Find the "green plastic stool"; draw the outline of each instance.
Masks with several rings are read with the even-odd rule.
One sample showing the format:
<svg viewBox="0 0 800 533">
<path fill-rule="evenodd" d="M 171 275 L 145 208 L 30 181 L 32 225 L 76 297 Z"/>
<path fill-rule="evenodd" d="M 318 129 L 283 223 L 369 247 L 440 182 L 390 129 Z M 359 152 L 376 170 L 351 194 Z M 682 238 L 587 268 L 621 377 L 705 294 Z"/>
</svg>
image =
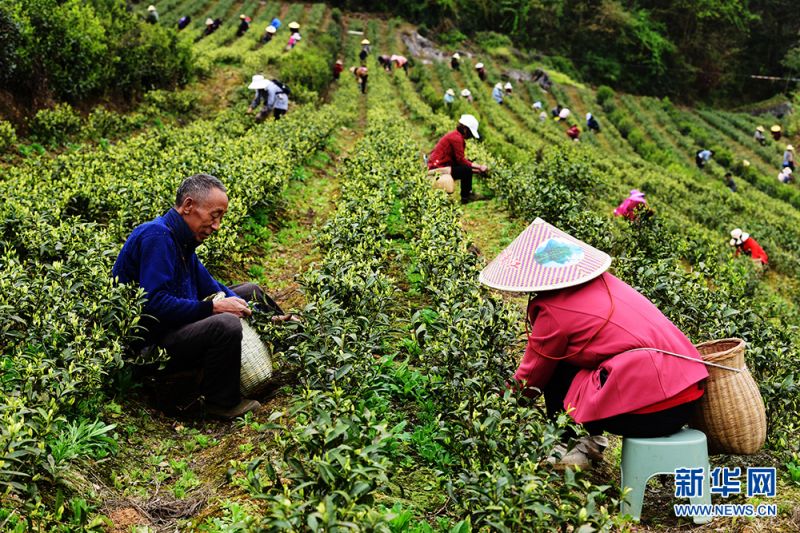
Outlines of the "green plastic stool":
<svg viewBox="0 0 800 533">
<path fill-rule="evenodd" d="M 621 513 L 631 515 L 636 521 L 640 520 L 641 513 L 647 482 L 652 476 L 660 474 L 674 474 L 677 468 L 703 468 L 703 490 L 701 496 L 689 498 L 691 504 L 711 504 L 708 452 L 705 433 L 697 430 L 684 428 L 680 431 L 667 437 L 653 438 L 624 438 L 622 446 L 621 477 L 621 485 L 632 489 L 625 500 L 621 503 Z M 694 516 L 694 524 L 709 523 L 713 519 L 709 516 Z"/>
</svg>

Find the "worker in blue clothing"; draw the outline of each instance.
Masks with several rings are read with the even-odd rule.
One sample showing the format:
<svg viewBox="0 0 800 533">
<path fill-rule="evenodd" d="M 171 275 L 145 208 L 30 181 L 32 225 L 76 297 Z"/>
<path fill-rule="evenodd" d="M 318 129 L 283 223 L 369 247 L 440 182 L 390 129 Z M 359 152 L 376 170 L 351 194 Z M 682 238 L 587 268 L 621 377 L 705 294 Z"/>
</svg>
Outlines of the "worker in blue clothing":
<svg viewBox="0 0 800 533">
<path fill-rule="evenodd" d="M 175 203 L 164 215 L 136 227 L 126 241 L 112 269 L 112 274 L 119 283 L 137 285 L 145 291 L 147 299 L 140 324 L 144 329 L 142 339 L 134 348 L 156 345 L 166 350 L 169 356 L 167 372 L 176 372 L 199 368 L 201 372 L 197 394 L 205 399 L 206 413 L 223 418 L 234 418 L 259 408 L 259 402 L 240 398 L 240 383 L 242 326 L 239 318 L 251 315 L 251 309 L 246 299 L 263 298 L 263 292 L 254 284 L 237 285 L 229 288 L 213 278 L 196 255 L 196 248 L 217 230 L 228 207 L 228 199 L 224 185 L 216 177 L 206 174 L 197 174 L 183 180 L 177 191 Z M 227 296 L 217 301 L 207 301 L 203 299 L 221 291 Z M 275 322 L 291 318 L 282 315 Z"/>
</svg>

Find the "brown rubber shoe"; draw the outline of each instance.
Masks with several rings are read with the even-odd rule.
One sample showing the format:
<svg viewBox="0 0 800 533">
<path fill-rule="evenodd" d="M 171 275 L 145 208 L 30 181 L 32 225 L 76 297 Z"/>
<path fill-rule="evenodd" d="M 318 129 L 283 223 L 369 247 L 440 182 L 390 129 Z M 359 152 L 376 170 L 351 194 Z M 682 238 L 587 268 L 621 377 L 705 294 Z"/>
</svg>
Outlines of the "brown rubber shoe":
<svg viewBox="0 0 800 533">
<path fill-rule="evenodd" d="M 206 412 L 209 416 L 229 420 L 240 417 L 249 412 L 257 410 L 261 408 L 261 405 L 258 401 L 249 399 L 242 399 L 237 405 L 230 407 L 223 407 L 212 404 L 207 404 L 206 408 Z"/>
</svg>

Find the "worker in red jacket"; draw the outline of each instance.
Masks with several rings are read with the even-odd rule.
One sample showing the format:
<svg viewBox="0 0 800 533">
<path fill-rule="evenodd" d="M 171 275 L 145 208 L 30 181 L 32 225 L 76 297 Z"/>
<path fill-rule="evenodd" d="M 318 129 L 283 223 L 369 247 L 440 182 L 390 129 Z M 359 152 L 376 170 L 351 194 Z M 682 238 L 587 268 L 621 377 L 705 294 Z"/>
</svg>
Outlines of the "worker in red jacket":
<svg viewBox="0 0 800 533">
<path fill-rule="evenodd" d="M 341 59 L 337 59 L 333 66 L 332 70 L 333 72 L 333 77 L 335 80 L 339 79 L 344 67 L 343 66 L 343 62 Z"/>
<path fill-rule="evenodd" d="M 768 257 L 766 253 L 756 240 L 747 233 L 743 232 L 740 228 L 735 228 L 731 233 L 731 237 L 730 245 L 736 247 L 735 254 L 737 257 L 740 253 L 744 253 L 749 256 L 754 261 L 759 262 L 765 266 L 768 264 Z"/>
<path fill-rule="evenodd" d="M 480 273 L 480 282 L 498 290 L 535 293 L 527 308 L 528 341 L 524 355 L 514 376 L 514 382 L 529 396 L 543 394 L 548 415 L 553 418 L 565 410 L 578 423 L 582 424 L 592 437 L 584 438 L 570 453 L 562 452 L 561 464 L 586 466 L 589 458 L 600 459 L 606 440 L 601 436 L 604 431 L 623 436 L 647 438 L 665 436 L 677 432 L 687 422 L 704 390 L 703 382 L 709 375 L 695 346 L 653 303 L 630 286 L 606 271 L 611 263 L 611 257 L 538 218 Z"/>
<path fill-rule="evenodd" d="M 580 134 L 580 130 L 578 126 L 574 124 L 566 131 L 567 136 L 574 141 L 579 141 Z"/>
<path fill-rule="evenodd" d="M 466 158 L 465 153 L 466 140 L 473 138 L 480 138 L 478 131 L 478 121 L 473 115 L 463 114 L 460 118 L 455 130 L 444 135 L 436 144 L 427 161 L 429 170 L 446 167 L 451 167 L 451 174 L 454 180 L 461 180 L 461 203 L 465 204 L 482 198 L 472 192 L 472 172 L 483 173 L 487 172 L 487 167 L 470 161 Z"/>
</svg>

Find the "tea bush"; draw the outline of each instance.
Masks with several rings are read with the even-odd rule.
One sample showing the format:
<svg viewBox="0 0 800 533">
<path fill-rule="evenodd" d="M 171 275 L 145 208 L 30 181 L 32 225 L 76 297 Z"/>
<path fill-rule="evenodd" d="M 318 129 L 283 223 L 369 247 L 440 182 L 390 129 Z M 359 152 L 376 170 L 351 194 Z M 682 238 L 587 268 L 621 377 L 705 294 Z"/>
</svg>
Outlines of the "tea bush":
<svg viewBox="0 0 800 533">
<path fill-rule="evenodd" d="M 56 146 L 63 144 L 71 137 L 78 134 L 82 125 L 82 119 L 74 109 L 68 104 L 58 104 L 52 109 L 44 109 L 38 112 L 31 121 L 30 128 L 32 137 L 41 143 Z"/>
<path fill-rule="evenodd" d="M 0 153 L 9 151 L 16 145 L 17 141 L 16 131 L 13 125 L 9 122 L 4 120 L 0 120 Z"/>
<path fill-rule="evenodd" d="M 91 96 L 113 93 L 131 98 L 148 89 L 186 84 L 192 72 L 192 56 L 190 45 L 179 40 L 175 30 L 164 26 L 147 24 L 130 13 L 123 2 L 91 2 L 44 0 L 27 1 L 9 0 L 0 8 L 13 45 L 9 64 L 15 74 L 8 78 L 6 86 L 24 102 L 32 97 L 53 98 L 75 102 Z"/>
</svg>

